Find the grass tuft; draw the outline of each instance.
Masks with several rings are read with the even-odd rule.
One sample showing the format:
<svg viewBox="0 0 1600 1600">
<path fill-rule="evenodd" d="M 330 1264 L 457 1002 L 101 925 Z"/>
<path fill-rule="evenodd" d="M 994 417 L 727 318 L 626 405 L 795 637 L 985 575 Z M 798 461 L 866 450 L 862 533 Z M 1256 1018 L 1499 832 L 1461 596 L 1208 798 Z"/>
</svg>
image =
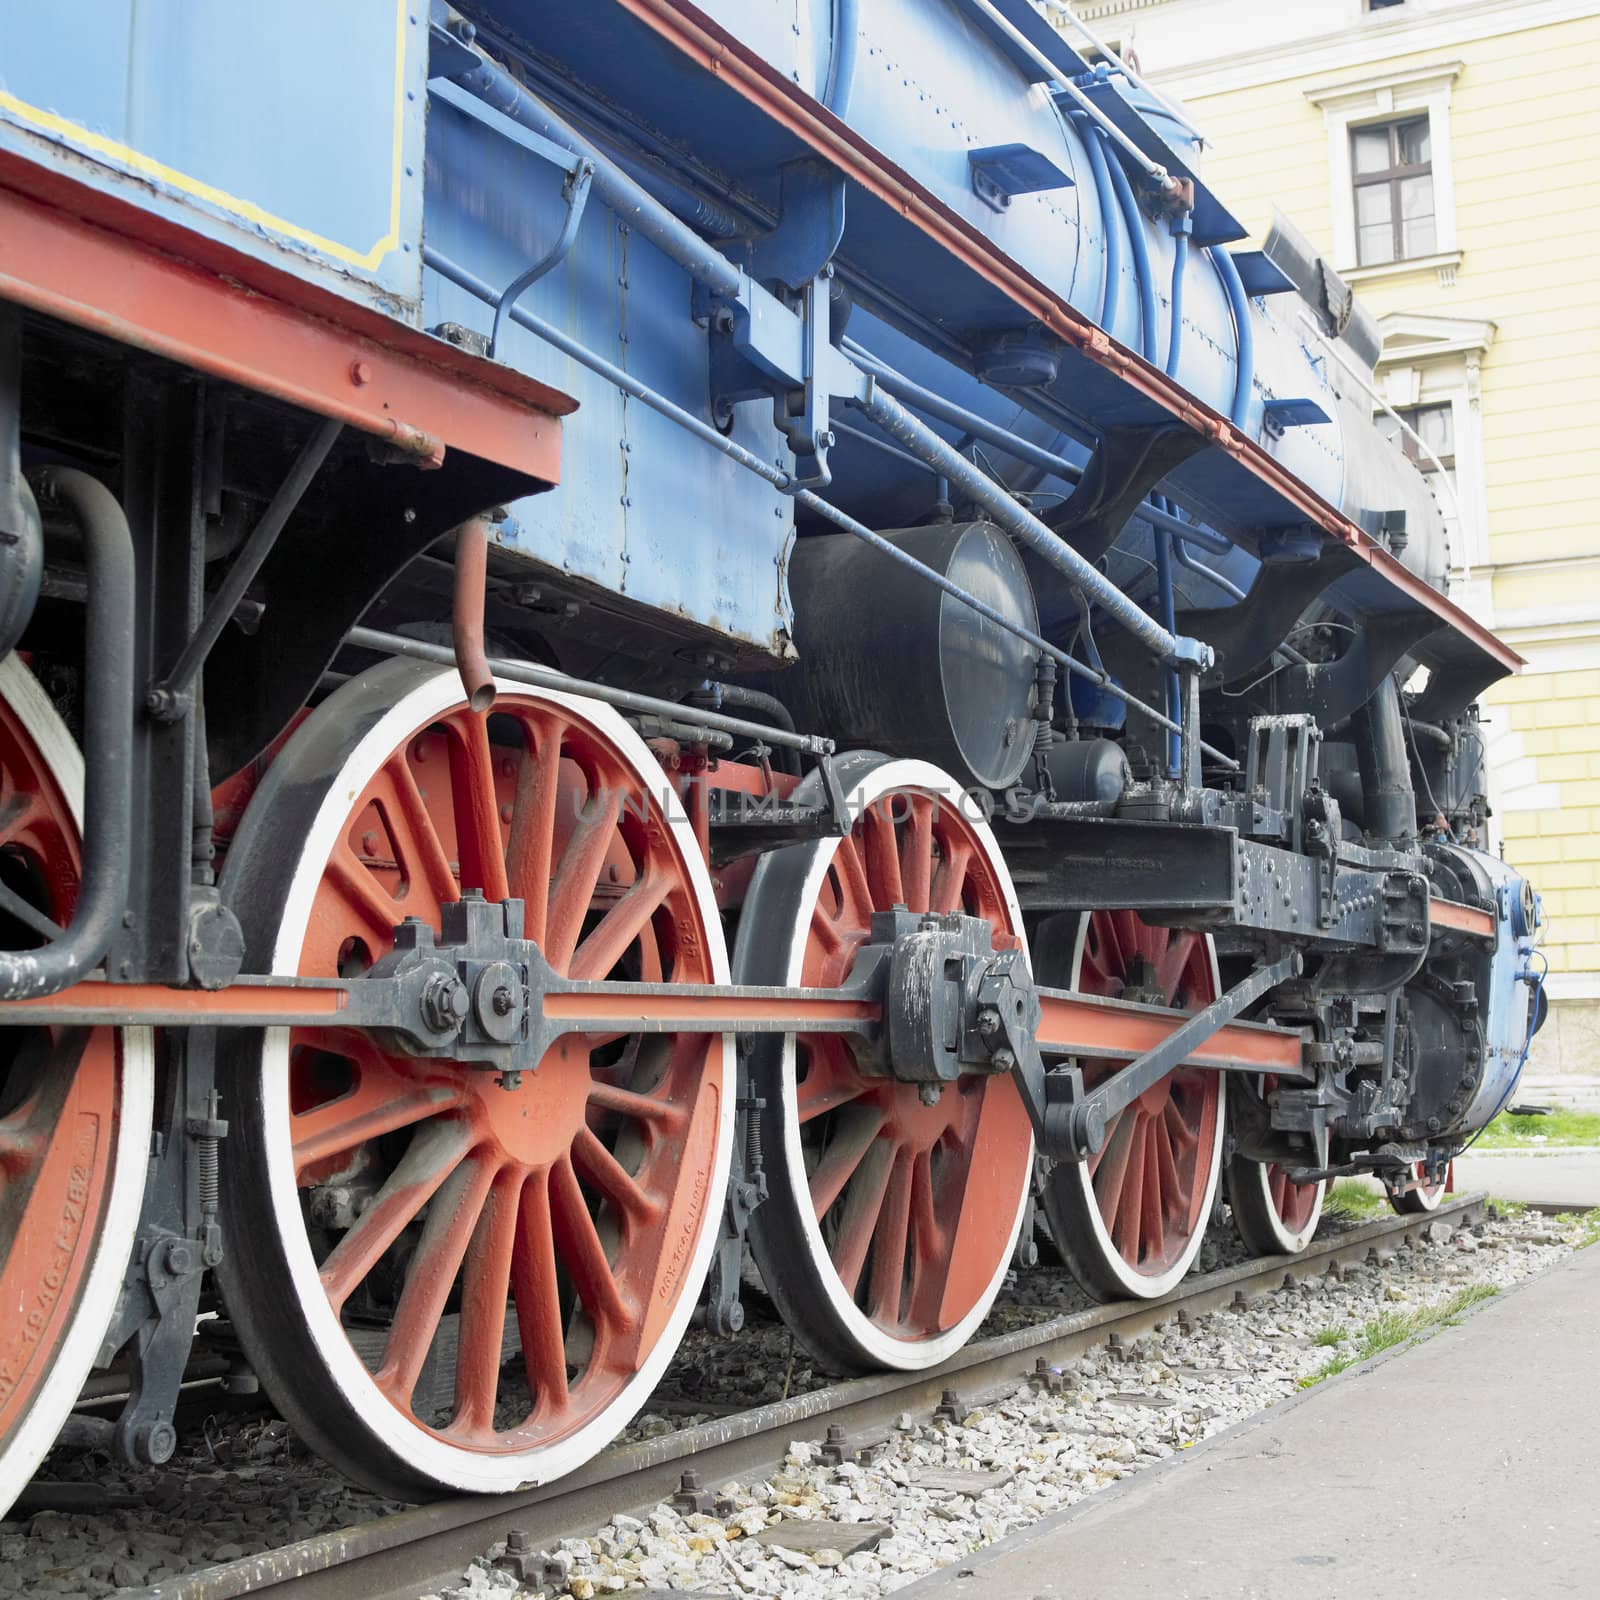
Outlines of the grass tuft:
<svg viewBox="0 0 1600 1600">
<path fill-rule="evenodd" d="M 1345 1342 L 1349 1336 L 1345 1330 L 1331 1326 L 1320 1330 L 1315 1334 L 1313 1342 L 1317 1347 L 1331 1347 Z"/>
<path fill-rule="evenodd" d="M 1369 1320 L 1355 1335 L 1354 1348 L 1330 1358 L 1314 1371 L 1298 1380 L 1298 1388 L 1306 1389 L 1386 1350 L 1415 1341 L 1432 1328 L 1454 1325 L 1469 1306 L 1499 1294 L 1498 1285 L 1479 1283 L 1463 1288 L 1441 1303 L 1416 1308 L 1388 1310 Z M 1319 1346 L 1340 1343 L 1346 1335 L 1332 1328 L 1319 1331 L 1315 1341 Z"/>
<path fill-rule="evenodd" d="M 1560 1213 L 1551 1220 L 1568 1235 L 1568 1239 L 1574 1249 L 1581 1249 L 1600 1242 L 1600 1206 L 1583 1213 Z"/>
<path fill-rule="evenodd" d="M 1558 1109 L 1547 1115 L 1526 1115 L 1502 1114 L 1489 1124 L 1477 1141 L 1476 1149 L 1515 1149 L 1590 1146 L 1600 1146 L 1600 1113 Z"/>
<path fill-rule="evenodd" d="M 1384 1195 L 1355 1180 L 1338 1180 L 1329 1188 L 1324 1201 L 1324 1211 L 1352 1220 L 1363 1220 L 1388 1210 L 1388 1204 Z"/>
</svg>

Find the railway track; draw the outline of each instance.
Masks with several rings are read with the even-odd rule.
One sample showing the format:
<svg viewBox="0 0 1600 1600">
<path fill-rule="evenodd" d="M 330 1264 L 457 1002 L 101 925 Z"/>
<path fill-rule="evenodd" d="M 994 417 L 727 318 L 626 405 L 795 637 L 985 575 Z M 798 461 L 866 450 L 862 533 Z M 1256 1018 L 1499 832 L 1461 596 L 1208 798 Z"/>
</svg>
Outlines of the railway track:
<svg viewBox="0 0 1600 1600">
<path fill-rule="evenodd" d="M 406 1600 L 449 1579 L 514 1527 L 525 1531 L 535 1549 L 586 1533 L 618 1511 L 651 1506 L 673 1494 L 685 1470 L 695 1470 L 706 1485 L 765 1472 L 779 1464 L 791 1439 L 839 1426 L 857 1445 L 889 1427 L 902 1411 L 932 1410 L 949 1388 L 971 1403 L 1030 1375 L 1041 1361 L 1048 1365 L 1115 1338 L 1127 1342 L 1177 1316 L 1199 1317 L 1385 1249 L 1394 1249 L 1437 1220 L 1461 1227 L 1484 1214 L 1484 1194 L 1446 1199 L 1433 1214 L 1390 1217 L 1353 1226 L 1294 1255 L 1265 1257 L 1192 1278 L 1162 1300 L 1104 1304 L 970 1344 L 947 1362 L 928 1372 L 879 1374 L 850 1380 L 604 1452 L 579 1470 L 548 1486 L 502 1495 L 446 1499 L 156 1584 L 127 1600 L 224 1600 L 270 1592 L 278 1600 Z"/>
</svg>

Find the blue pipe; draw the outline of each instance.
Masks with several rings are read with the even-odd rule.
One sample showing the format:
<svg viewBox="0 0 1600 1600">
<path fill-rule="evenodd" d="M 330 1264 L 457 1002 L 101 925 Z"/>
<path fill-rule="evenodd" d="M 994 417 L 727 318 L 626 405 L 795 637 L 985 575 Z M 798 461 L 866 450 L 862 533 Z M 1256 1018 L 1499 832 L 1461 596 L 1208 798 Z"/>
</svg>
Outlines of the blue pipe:
<svg viewBox="0 0 1600 1600">
<path fill-rule="evenodd" d="M 1181 354 L 1183 315 L 1183 293 L 1191 220 L 1187 214 L 1173 228 L 1173 261 L 1169 298 L 1169 334 L 1165 371 L 1170 376 L 1176 374 Z M 1175 625 L 1175 591 L 1172 567 L 1174 554 L 1182 565 L 1197 571 L 1205 571 L 1189 554 L 1186 545 L 1167 528 L 1158 526 L 1153 532 L 1162 619 L 1172 618 L 1169 628 Z M 1177 673 L 1169 669 L 1166 675 L 1167 710 L 1170 716 L 1180 719 L 1182 689 Z M 1181 738 L 1168 733 L 1168 776 L 1180 776 L 1182 759 Z M 1155 496 L 1158 507 L 1170 510 L 1169 503 Z"/>
<path fill-rule="evenodd" d="M 1173 234 L 1174 252 L 1170 296 L 1170 323 L 1168 349 L 1165 370 L 1169 376 L 1177 373 L 1180 355 L 1184 302 L 1184 280 L 1187 264 L 1190 225 L 1190 219 L 1186 216 L 1181 227 L 1175 227 Z"/>
<path fill-rule="evenodd" d="M 1248 421 L 1254 376 L 1254 352 L 1253 329 L 1247 297 L 1235 263 L 1225 247 L 1217 246 L 1207 250 L 1227 297 L 1236 332 L 1236 383 L 1230 421 L 1237 427 L 1244 429 Z"/>
<path fill-rule="evenodd" d="M 794 491 L 792 476 L 733 440 L 550 323 L 515 304 L 509 316 L 535 336 L 782 491 L 791 494 L 794 501 L 886 555 L 1002 629 L 1050 656 L 1069 673 L 1085 677 L 1160 725 L 1170 729 L 1170 719 L 1113 681 L 1102 671 L 1094 671 L 1026 626 L 1007 616 L 809 490 Z M 498 301 L 499 291 L 436 248 L 424 245 L 424 264 L 491 308 Z M 1238 770 L 1238 762 L 1202 742 L 1202 750 L 1233 770 Z M 1146 625 L 1153 628 L 1152 620 L 1140 613 Z"/>
<path fill-rule="evenodd" d="M 1104 278 L 1099 324 L 1108 333 L 1113 333 L 1120 292 L 1121 256 L 1121 234 L 1115 223 L 1116 206 L 1113 197 L 1105 152 L 1098 130 L 1080 113 L 1073 113 L 1073 122 L 1087 150 L 1102 222 Z"/>
<path fill-rule="evenodd" d="M 968 432 L 972 437 L 1045 472 L 1077 484 L 1085 468 L 912 381 L 883 362 L 847 335 L 842 344 L 845 353 L 892 395 L 926 415 Z M 1184 521 L 1161 507 L 1146 502 L 1135 515 L 1220 555 L 1233 550 L 1232 541 L 1212 530 Z"/>
<path fill-rule="evenodd" d="M 1180 565 L 1208 580 L 1236 601 L 1244 599 L 1246 592 L 1224 575 L 1197 561 L 1189 550 L 1183 536 L 1171 537 L 1172 553 Z"/>
<path fill-rule="evenodd" d="M 544 103 L 493 62 L 479 57 L 474 66 L 454 76 L 452 81 L 517 124 L 593 163 L 593 189 L 618 217 L 647 238 L 712 293 L 733 297 L 741 291 L 744 274 Z"/>
<path fill-rule="evenodd" d="M 1140 303 L 1141 335 L 1141 355 L 1153 365 L 1157 359 L 1158 332 L 1156 324 L 1155 290 L 1147 240 L 1140 211 L 1129 180 L 1120 162 L 1106 152 L 1109 174 L 1129 237 Z"/>
<path fill-rule="evenodd" d="M 842 120 L 847 114 L 854 76 L 859 23 L 858 0 L 832 0 L 832 31 L 828 69 L 821 99 L 824 107 Z"/>
</svg>

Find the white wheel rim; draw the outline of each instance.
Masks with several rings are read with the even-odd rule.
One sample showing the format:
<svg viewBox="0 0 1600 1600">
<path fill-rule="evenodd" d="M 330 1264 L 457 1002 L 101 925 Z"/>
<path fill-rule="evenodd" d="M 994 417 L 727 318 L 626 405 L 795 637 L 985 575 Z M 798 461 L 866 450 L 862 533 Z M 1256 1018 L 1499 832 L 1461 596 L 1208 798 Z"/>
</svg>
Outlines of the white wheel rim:
<svg viewBox="0 0 1600 1600">
<path fill-rule="evenodd" d="M 564 1476 L 608 1444 L 645 1403 L 682 1338 L 715 1247 L 734 1135 L 736 1095 L 722 1094 L 715 1159 L 700 1229 L 674 1310 L 645 1361 L 605 1409 L 566 1437 L 528 1453 L 489 1453 L 460 1449 L 406 1421 L 374 1383 L 323 1292 L 302 1216 L 290 1137 L 288 1029 L 264 1030 L 261 1069 L 271 1204 L 290 1269 L 290 1289 L 333 1381 L 378 1440 L 423 1477 L 467 1492 L 502 1492 Z M 272 972 L 296 973 L 309 915 L 332 846 L 354 802 L 378 768 L 410 735 L 465 699 L 457 675 L 447 670 L 407 694 L 377 721 L 352 752 L 320 807 L 296 863 L 273 951 Z M 652 779 L 661 769 L 643 742 L 612 708 L 581 697 L 500 680 L 497 691 L 508 697 L 545 701 L 579 714 L 600 731 L 648 783 L 679 847 L 702 915 L 715 982 L 727 983 L 730 970 L 714 891 L 690 822 L 670 784 Z M 732 1088 L 735 1068 L 732 1035 L 722 1036 L 724 1085 Z"/>
<path fill-rule="evenodd" d="M 1031 1139 L 1027 1160 L 1019 1164 L 1016 1201 L 1004 1250 L 989 1284 L 967 1316 L 939 1334 L 917 1340 L 898 1339 L 871 1320 L 846 1291 L 837 1274 L 808 1193 L 787 1198 L 799 1218 L 810 1260 L 831 1312 L 865 1356 L 887 1369 L 913 1371 L 935 1366 L 963 1347 L 985 1318 L 1003 1282 L 1026 1213 L 1033 1162 Z M 939 768 L 920 760 L 887 760 L 865 776 L 847 797 L 852 814 L 859 814 L 890 791 L 920 790 L 959 807 L 984 848 L 1019 940 L 1023 940 L 1021 910 L 996 839 L 960 786 Z M 809 917 L 840 841 L 821 840 L 814 843 L 800 901 L 805 910 L 786 931 L 785 983 L 799 984 L 809 932 Z M 806 1170 L 800 1130 L 795 1036 L 785 1035 L 782 1056 L 781 1087 L 786 1168 L 791 1177 L 802 1182 Z"/>
<path fill-rule="evenodd" d="M 1141 1273 L 1125 1260 L 1109 1235 L 1095 1192 L 1087 1161 L 1058 1164 L 1050 1181 L 1065 1181 L 1074 1187 L 1103 1263 L 1129 1298 L 1157 1298 L 1170 1292 L 1189 1271 L 1202 1248 L 1221 1175 L 1223 1142 L 1226 1122 L 1226 1074 L 1219 1074 L 1217 1111 L 1210 1155 L 1209 1172 L 1199 1224 L 1179 1257 L 1160 1274 Z M 1071 988 L 1079 991 L 1089 917 L 1079 919 L 1071 966 Z M 1220 993 L 1220 979 L 1214 941 L 1206 934 L 1205 943 L 1214 993 Z"/>
<path fill-rule="evenodd" d="M 113 1143 L 112 1168 L 99 1236 L 70 1327 L 25 1417 L 12 1433 L 0 1462 L 0 1514 L 11 1505 L 55 1440 L 92 1367 L 117 1300 L 136 1234 L 145 1181 L 154 1092 L 153 1039 L 148 1028 L 122 1029 L 118 1125 Z M 50 769 L 81 831 L 84 765 L 82 755 L 49 700 L 15 653 L 0 659 L 0 691 Z M 22 1316 L 21 1308 L 0 1308 L 5 1317 Z"/>
<path fill-rule="evenodd" d="M 1253 1162 L 1235 1164 L 1235 1173 L 1257 1189 L 1263 1217 L 1271 1230 L 1278 1245 L 1278 1253 L 1292 1254 L 1301 1252 L 1314 1236 L 1321 1218 L 1326 1188 L 1325 1180 L 1315 1186 L 1316 1193 L 1308 1222 L 1297 1231 L 1289 1229 L 1272 1197 L 1269 1170 L 1271 1163 Z M 1248 1173 L 1240 1175 L 1239 1169 L 1248 1166 Z"/>
</svg>

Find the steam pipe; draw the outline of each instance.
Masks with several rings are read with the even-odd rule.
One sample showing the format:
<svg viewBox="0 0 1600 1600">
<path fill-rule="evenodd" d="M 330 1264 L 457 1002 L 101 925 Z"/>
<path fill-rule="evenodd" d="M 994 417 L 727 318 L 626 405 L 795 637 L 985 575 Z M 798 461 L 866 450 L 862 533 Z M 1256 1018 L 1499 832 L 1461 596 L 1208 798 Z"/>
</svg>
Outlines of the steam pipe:
<svg viewBox="0 0 1600 1600">
<path fill-rule="evenodd" d="M 1350 720 L 1362 785 L 1369 833 L 1384 840 L 1403 841 L 1416 834 L 1416 802 L 1396 682 L 1392 674 L 1379 685 L 1372 698 Z"/>
<path fill-rule="evenodd" d="M 81 880 L 71 919 L 65 933 L 37 950 L 0 951 L 0 1000 L 35 999 L 55 993 L 86 977 L 105 957 L 128 901 L 131 853 L 131 758 L 134 678 L 133 602 L 135 579 L 133 544 L 125 514 L 112 493 L 96 479 L 74 468 L 52 466 L 42 469 L 35 480 L 41 497 L 54 497 L 73 515 L 82 533 L 87 570 L 84 719 L 85 766 Z"/>
<path fill-rule="evenodd" d="M 1246 428 L 1254 379 L 1254 339 L 1248 301 L 1236 264 L 1224 246 L 1214 246 L 1207 251 L 1220 280 L 1227 298 L 1236 333 L 1236 374 L 1235 391 L 1230 418 L 1235 427 Z"/>
<path fill-rule="evenodd" d="M 821 99 L 824 107 L 842 120 L 847 114 L 854 77 L 859 23 L 858 0 L 834 0 L 831 9 L 832 31 L 828 69 Z"/>
<path fill-rule="evenodd" d="M 1073 119 L 1086 149 L 1098 200 L 1104 242 L 1103 263 L 1104 278 L 1099 323 L 1108 334 L 1114 334 L 1113 324 L 1119 305 L 1121 266 L 1121 235 L 1115 224 L 1116 205 L 1111 185 L 1106 152 L 1094 126 L 1080 113 L 1073 113 Z"/>
<path fill-rule="evenodd" d="M 1145 360 L 1154 365 L 1157 360 L 1158 338 L 1153 271 L 1141 213 L 1126 172 L 1119 161 L 1109 157 L 1106 164 L 1124 224 L 1128 232 L 1140 309 L 1140 350 Z"/>
<path fill-rule="evenodd" d="M 1244 599 L 1246 591 L 1222 574 L 1198 562 L 1189 550 L 1183 537 L 1173 537 L 1171 541 L 1172 553 L 1180 565 L 1208 580 L 1236 601 Z"/>
<path fill-rule="evenodd" d="M 1001 527 L 1016 536 L 1089 594 L 1114 621 L 1163 660 L 1193 655 L 1197 641 L 1188 648 L 1174 633 L 1158 624 L 1100 571 L 964 457 L 875 384 L 858 406 L 894 439 L 922 460 L 938 467 Z"/>
<path fill-rule="evenodd" d="M 484 614 L 487 576 L 488 520 L 478 515 L 461 524 L 456 531 L 452 634 L 455 664 L 472 711 L 480 713 L 488 712 L 497 695 L 486 652 Z"/>
</svg>

